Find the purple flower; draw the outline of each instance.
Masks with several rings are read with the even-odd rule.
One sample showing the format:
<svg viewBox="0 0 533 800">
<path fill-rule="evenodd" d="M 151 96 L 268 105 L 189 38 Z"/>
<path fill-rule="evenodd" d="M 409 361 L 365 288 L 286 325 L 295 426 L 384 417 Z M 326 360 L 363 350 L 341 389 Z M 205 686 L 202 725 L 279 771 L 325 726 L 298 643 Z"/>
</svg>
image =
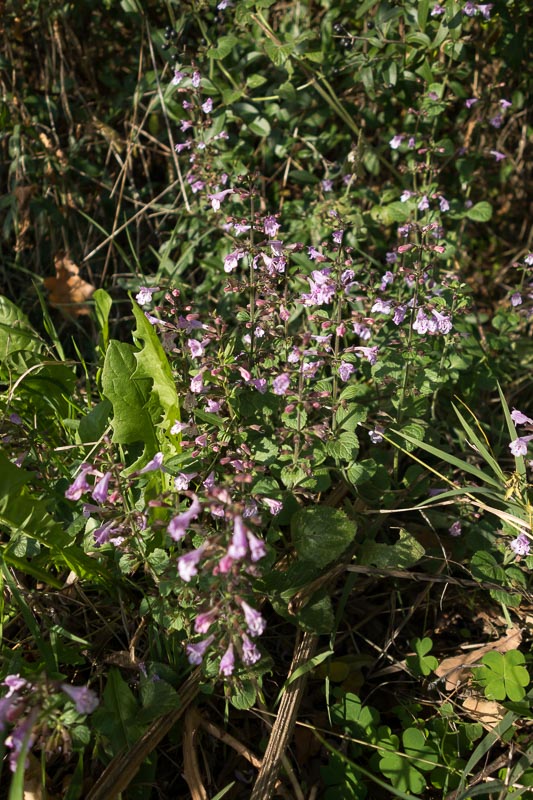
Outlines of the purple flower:
<svg viewBox="0 0 533 800">
<path fill-rule="evenodd" d="M 186 77 L 186 74 L 177 69 L 174 72 L 174 76 L 172 80 L 172 84 L 176 86 Z"/>
<path fill-rule="evenodd" d="M 269 509 L 270 513 L 274 516 L 278 515 L 281 511 L 283 507 L 283 503 L 281 501 L 265 497 L 264 496 L 263 501 Z"/>
<path fill-rule="evenodd" d="M 90 714 L 99 706 L 99 700 L 96 694 L 86 686 L 72 686 L 62 682 L 61 688 L 65 694 L 66 694 L 74 701 L 76 709 L 80 714 Z"/>
<path fill-rule="evenodd" d="M 201 75 L 199 71 L 195 70 L 193 73 L 191 81 L 194 88 L 198 88 L 200 87 L 201 79 Z"/>
<path fill-rule="evenodd" d="M 276 377 L 273 382 L 273 390 L 274 394 L 278 395 L 282 395 L 286 394 L 290 384 L 290 377 L 287 373 L 283 373 Z"/>
<path fill-rule="evenodd" d="M 238 265 L 238 261 L 246 255 L 246 251 L 242 249 L 237 249 L 226 256 L 224 260 L 224 272 L 229 273 L 236 269 Z"/>
<path fill-rule="evenodd" d="M 198 614 L 195 620 L 194 627 L 195 632 L 203 634 L 208 632 L 210 626 L 216 619 L 218 615 L 218 609 L 211 609 L 210 611 Z"/>
<path fill-rule="evenodd" d="M 343 237 L 344 233 L 344 230 L 340 229 L 335 231 L 332 234 L 332 238 L 335 244 L 340 245 L 342 244 Z"/>
<path fill-rule="evenodd" d="M 518 410 L 513 407 L 513 410 L 510 415 L 512 420 L 515 425 L 520 424 L 533 424 L 533 420 Z"/>
<path fill-rule="evenodd" d="M 202 109 L 205 114 L 210 114 L 213 108 L 213 103 L 212 98 L 208 98 L 201 106 Z"/>
<path fill-rule="evenodd" d="M 412 192 L 408 190 L 404 190 L 401 195 L 400 197 L 400 201 L 402 202 L 406 202 L 409 200 L 413 193 Z"/>
<path fill-rule="evenodd" d="M 177 560 L 178 572 L 182 580 L 189 583 L 193 576 L 198 575 L 197 566 L 203 554 L 206 545 L 202 545 L 201 547 L 194 550 L 181 556 Z"/>
<path fill-rule="evenodd" d="M 182 151 L 186 149 L 190 149 L 192 143 L 191 140 L 187 140 L 185 143 L 180 143 L 176 144 L 174 149 L 178 154 L 182 152 Z"/>
<path fill-rule="evenodd" d="M 92 498 L 97 502 L 104 503 L 107 498 L 110 479 L 111 477 L 111 472 L 107 471 L 101 479 L 101 480 L 96 483 L 91 494 Z"/>
<path fill-rule="evenodd" d="M 214 211 L 218 211 L 220 209 L 222 201 L 224 200 L 226 196 L 233 193 L 233 189 L 226 189 L 219 192 L 207 195 L 209 200 L 211 201 L 211 204 Z"/>
<path fill-rule="evenodd" d="M 27 681 L 18 674 L 11 674 L 6 676 L 6 677 L 2 682 L 3 685 L 8 687 L 8 692 L 5 696 L 6 699 L 11 697 L 18 691 L 26 686 L 30 686 Z"/>
<path fill-rule="evenodd" d="M 504 154 L 500 152 L 495 150 L 491 150 L 489 154 L 493 155 L 497 162 L 498 162 L 508 157 Z"/>
<path fill-rule="evenodd" d="M 482 15 L 485 19 L 490 19 L 491 11 L 492 8 L 494 4 L 490 3 L 491 4 L 479 4 L 477 5 L 477 9 Z"/>
<path fill-rule="evenodd" d="M 406 314 L 407 309 L 406 305 L 401 304 L 396 307 L 393 316 L 393 320 L 394 324 L 399 325 L 404 321 Z"/>
<path fill-rule="evenodd" d="M 86 463 L 83 463 L 80 468 L 80 473 L 71 485 L 67 489 L 65 492 L 65 496 L 67 499 L 75 501 L 80 499 L 81 495 L 90 490 L 91 488 L 86 479 L 87 475 L 92 473 L 93 469 L 91 465 Z"/>
<path fill-rule="evenodd" d="M 263 228 L 266 235 L 270 238 L 276 238 L 277 233 L 281 226 L 277 221 L 275 216 L 269 215 L 264 218 Z"/>
<path fill-rule="evenodd" d="M 509 445 L 510 452 L 516 457 L 523 456 L 527 454 L 528 445 L 529 441 L 533 439 L 533 435 L 525 437 L 519 437 L 511 442 Z"/>
<path fill-rule="evenodd" d="M 378 297 L 375 301 L 371 309 L 371 313 L 377 313 L 390 314 L 392 309 L 391 301 L 384 301 Z"/>
<path fill-rule="evenodd" d="M 389 142 L 389 146 L 390 144 L 391 149 L 398 149 L 400 146 L 404 138 L 405 138 L 403 134 L 396 134 Z"/>
<path fill-rule="evenodd" d="M 261 655 L 255 644 L 250 640 L 246 634 L 243 634 L 242 647 L 242 657 L 244 664 L 248 665 L 252 665 L 261 659 Z"/>
<path fill-rule="evenodd" d="M 523 556 L 528 556 L 530 552 L 530 548 L 531 546 L 529 538 L 526 534 L 522 533 L 514 540 L 510 544 L 511 549 L 518 555 Z"/>
<path fill-rule="evenodd" d="M 230 643 L 220 662 L 219 669 L 220 674 L 227 676 L 231 676 L 234 670 L 234 656 L 233 645 L 234 644 Z"/>
<path fill-rule="evenodd" d="M 431 313 L 437 321 L 437 326 L 438 332 L 443 334 L 447 334 L 451 331 L 453 326 L 451 318 L 448 316 L 440 313 L 433 309 Z"/>
<path fill-rule="evenodd" d="M 145 287 L 141 287 L 135 298 L 139 305 L 146 305 L 150 304 L 152 300 L 152 296 L 155 292 L 159 291 L 159 287 L 149 288 Z"/>
<path fill-rule="evenodd" d="M 237 515 L 234 519 L 234 530 L 230 546 L 228 548 L 227 554 L 234 560 L 242 559 L 247 555 L 248 551 L 247 529 L 242 520 L 241 516 Z"/>
<path fill-rule="evenodd" d="M 516 307 L 522 304 L 523 300 L 521 295 L 518 291 L 511 296 L 510 300 L 512 307 Z"/>
<path fill-rule="evenodd" d="M 393 251 L 390 251 L 386 253 L 385 259 L 387 264 L 393 264 L 397 262 L 398 258 L 398 257 L 397 253 Z"/>
<path fill-rule="evenodd" d="M 499 102 L 502 109 L 503 110 L 507 110 L 508 108 L 512 107 L 512 102 L 502 98 Z"/>
<path fill-rule="evenodd" d="M 384 433 L 384 428 L 380 425 L 376 425 L 374 430 L 369 431 L 369 438 L 373 444 L 378 444 L 382 442 L 383 438 L 382 434 Z"/>
<path fill-rule="evenodd" d="M 114 520 L 112 520 L 107 522 L 103 525 L 97 528 L 93 532 L 94 541 L 97 548 L 108 542 L 117 529 Z"/>
<path fill-rule="evenodd" d="M 216 637 L 212 635 L 196 644 L 187 644 L 186 650 L 189 663 L 193 665 L 201 665 L 205 653 Z"/>
<path fill-rule="evenodd" d="M 478 102 L 478 98 L 470 98 L 465 101 L 465 106 L 469 109 Z"/>
<path fill-rule="evenodd" d="M 438 4 L 435 4 L 435 5 L 432 10 L 430 15 L 433 16 L 437 16 L 442 14 L 445 13 L 445 8 Z"/>
<path fill-rule="evenodd" d="M 440 211 L 444 213 L 445 212 L 449 211 L 450 206 L 449 203 L 445 197 L 441 195 L 439 198 L 439 203 Z"/>
<path fill-rule="evenodd" d="M 460 536 L 462 532 L 462 528 L 461 521 L 457 520 L 449 527 L 448 531 L 451 536 L 456 537 Z"/>
<path fill-rule="evenodd" d="M 469 1 L 465 3 L 465 5 L 463 9 L 463 13 L 468 16 L 475 16 L 477 12 L 477 11 L 476 7 L 474 3 Z"/>
<path fill-rule="evenodd" d="M 490 125 L 498 129 L 500 128 L 503 122 L 503 118 L 501 114 L 497 114 L 492 117 L 489 120 Z"/>
<path fill-rule="evenodd" d="M 418 204 L 418 210 L 421 211 L 427 210 L 429 207 L 429 201 L 427 195 L 423 195 L 423 197 L 422 198 Z"/>
<path fill-rule="evenodd" d="M 263 541 L 247 530 L 246 532 L 249 546 L 250 550 L 250 555 L 251 561 L 255 563 L 266 555 L 266 547 Z M 278 502 L 276 501 L 270 501 L 273 502 Z"/>
<path fill-rule="evenodd" d="M 328 304 L 332 301 L 335 291 L 335 284 L 329 279 L 330 268 L 322 270 L 314 270 L 311 278 L 307 277 L 310 287 L 310 292 L 302 295 L 300 299 L 306 306 Z"/>
<path fill-rule="evenodd" d="M 157 452 L 154 456 L 139 472 L 139 474 L 142 474 L 158 470 L 162 468 L 163 459 L 164 457 L 162 452 Z"/>
<path fill-rule="evenodd" d="M 321 181 L 321 185 L 324 192 L 330 192 L 333 188 L 333 184 L 332 180 L 328 179 L 325 179 Z"/>
<path fill-rule="evenodd" d="M 364 341 L 368 341 L 371 337 L 372 334 L 370 328 L 362 323 L 358 322 L 353 322 L 353 331 L 358 337 Z"/>
<path fill-rule="evenodd" d="M 9 758 L 10 771 L 15 772 L 17 768 L 20 755 L 25 744 L 29 749 L 35 741 L 35 735 L 30 733 L 32 727 L 36 719 L 37 709 L 34 709 L 29 716 L 17 723 L 15 727 L 5 741 L 5 744 L 11 751 Z M 25 770 L 29 765 L 29 759 L 26 759 Z"/>
<path fill-rule="evenodd" d="M 378 345 L 373 347 L 355 347 L 354 351 L 358 357 L 365 357 L 370 364 L 373 365 L 377 363 Z"/>
<path fill-rule="evenodd" d="M 202 509 L 197 496 L 193 494 L 190 508 L 176 516 L 171 520 L 168 526 L 167 531 L 171 538 L 175 541 L 179 541 L 186 535 L 186 531 L 192 521 L 200 515 Z"/>
<path fill-rule="evenodd" d="M 342 361 L 339 367 L 339 376 L 343 382 L 347 382 L 355 370 L 354 365 L 348 362 Z"/>
<path fill-rule="evenodd" d="M 243 600 L 241 602 L 241 606 L 244 612 L 246 624 L 248 629 L 248 633 L 252 636 L 256 636 L 260 635 L 265 631 L 266 623 L 260 613 Z"/>
<path fill-rule="evenodd" d="M 192 358 L 198 358 L 204 355 L 205 350 L 201 342 L 195 339 L 189 339 L 187 343 L 191 354 Z"/>
<path fill-rule="evenodd" d="M 191 379 L 190 385 L 190 389 L 192 393 L 198 394 L 202 392 L 204 386 L 203 381 L 203 369 L 198 374 Z"/>
<path fill-rule="evenodd" d="M 308 255 L 310 259 L 318 262 L 322 262 L 327 260 L 325 256 L 321 252 L 315 248 L 311 246 L 312 247 L 308 247 Z"/>
</svg>

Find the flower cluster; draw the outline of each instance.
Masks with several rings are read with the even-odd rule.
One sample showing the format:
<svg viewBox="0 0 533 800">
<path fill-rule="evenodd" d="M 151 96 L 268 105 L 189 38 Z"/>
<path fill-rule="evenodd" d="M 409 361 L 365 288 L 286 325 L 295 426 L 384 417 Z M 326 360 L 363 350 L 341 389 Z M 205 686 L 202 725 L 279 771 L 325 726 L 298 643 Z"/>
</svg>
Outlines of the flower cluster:
<svg viewBox="0 0 533 800">
<path fill-rule="evenodd" d="M 65 683 L 54 685 L 42 682 L 34 683 L 17 674 L 9 674 L 0 682 L 0 686 L 6 687 L 7 691 L 0 699 L 0 735 L 6 738 L 4 742 L 9 752 L 9 763 L 11 771 L 15 771 L 21 755 L 35 745 L 46 751 L 47 732 L 52 723 L 52 718 L 57 717 L 58 705 L 62 703 L 59 690 L 72 701 L 77 713 L 84 716 L 92 713 L 99 704 L 98 696 L 86 686 L 75 686 Z M 66 730 L 62 735 L 67 736 Z"/>
</svg>

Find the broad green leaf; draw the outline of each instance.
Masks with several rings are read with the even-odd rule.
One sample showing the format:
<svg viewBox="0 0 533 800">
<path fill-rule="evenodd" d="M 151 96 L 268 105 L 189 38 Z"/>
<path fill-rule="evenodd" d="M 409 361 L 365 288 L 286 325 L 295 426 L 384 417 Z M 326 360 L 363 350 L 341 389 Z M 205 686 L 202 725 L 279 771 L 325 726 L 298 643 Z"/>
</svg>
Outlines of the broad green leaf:
<svg viewBox="0 0 533 800">
<path fill-rule="evenodd" d="M 406 530 L 401 529 L 398 541 L 392 545 L 376 542 L 366 542 L 361 548 L 358 554 L 358 563 L 365 565 L 372 565 L 378 568 L 389 568 L 406 569 L 411 567 L 419 561 L 424 555 L 425 551 L 421 544 Z"/>
<path fill-rule="evenodd" d="M 20 311 L 17 306 L 7 298 L 0 295 L 0 364 L 17 352 L 26 351 L 30 353 L 41 353 L 43 345 L 41 340 L 31 326 L 25 314 Z"/>
<path fill-rule="evenodd" d="M 159 438 L 163 446 L 165 437 L 170 441 L 175 452 L 180 452 L 179 437 L 170 433 L 170 429 L 180 417 L 179 401 L 172 372 L 165 352 L 154 329 L 138 305 L 134 302 L 133 311 L 137 325 L 133 335 L 135 343 L 141 348 L 134 354 L 138 365 L 132 377 L 133 381 L 152 380 L 148 407 L 154 423 L 160 431 Z"/>
<path fill-rule="evenodd" d="M 111 423 L 113 430 L 113 441 L 122 444 L 137 442 L 144 442 L 151 455 L 158 451 L 158 443 L 155 428 L 150 414 L 147 408 L 152 382 L 150 378 L 133 378 L 137 365 L 135 358 L 135 348 L 129 344 L 112 340 L 106 353 L 102 375 L 102 387 L 105 397 L 111 402 L 113 409 L 113 417 Z"/>
<path fill-rule="evenodd" d="M 333 631 L 335 619 L 331 599 L 328 594 L 322 593 L 312 598 L 297 615 L 298 623 L 303 630 L 319 635 L 325 635 L 329 634 Z"/>
<path fill-rule="evenodd" d="M 298 558 L 312 563 L 320 567 L 326 566 L 341 556 L 354 539 L 356 532 L 356 522 L 348 518 L 343 511 L 326 506 L 316 506 L 303 509 L 294 514 L 291 520 L 291 527 L 292 539 Z"/>
<path fill-rule="evenodd" d="M 265 117 L 259 116 L 253 120 L 247 123 L 248 129 L 257 136 L 264 137 L 268 136 L 271 132 L 271 125 Z"/>
<path fill-rule="evenodd" d="M 465 211 L 465 215 L 468 219 L 479 222 L 486 222 L 490 220 L 492 216 L 492 206 L 486 201 L 481 201 Z"/>
</svg>

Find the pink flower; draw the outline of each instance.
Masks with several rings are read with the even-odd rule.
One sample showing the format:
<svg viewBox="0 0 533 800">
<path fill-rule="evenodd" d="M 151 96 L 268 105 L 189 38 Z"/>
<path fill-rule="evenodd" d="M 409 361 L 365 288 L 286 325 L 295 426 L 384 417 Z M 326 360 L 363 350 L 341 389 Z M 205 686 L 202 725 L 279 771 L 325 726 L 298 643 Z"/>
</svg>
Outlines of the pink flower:
<svg viewBox="0 0 533 800">
<path fill-rule="evenodd" d="M 251 636 L 257 636 L 262 634 L 266 626 L 266 623 L 261 614 L 244 601 L 241 601 L 241 606 L 243 610 L 248 631 Z"/>
<path fill-rule="evenodd" d="M 86 479 L 87 474 L 92 474 L 93 470 L 92 466 L 87 463 L 83 463 L 80 468 L 80 473 L 71 485 L 69 486 L 65 492 L 65 497 L 70 500 L 76 501 L 86 492 L 88 492 L 91 488 Z"/>
<path fill-rule="evenodd" d="M 247 665 L 252 665 L 261 659 L 261 655 L 255 644 L 250 640 L 246 634 L 243 634 L 242 647 L 242 656 L 243 662 Z"/>
<path fill-rule="evenodd" d="M 61 688 L 74 702 L 78 713 L 83 714 L 90 714 L 99 706 L 99 700 L 96 694 L 86 686 L 75 687 L 65 683 L 61 683 Z"/>
<path fill-rule="evenodd" d="M 97 502 L 104 503 L 107 498 L 110 479 L 111 477 L 111 472 L 107 471 L 101 479 L 101 480 L 96 483 L 91 494 L 92 498 Z"/>
<path fill-rule="evenodd" d="M 462 527 L 461 522 L 460 520 L 456 520 L 449 528 L 449 534 L 452 536 L 457 537 L 461 535 L 462 531 Z"/>
<path fill-rule="evenodd" d="M 278 395 L 282 395 L 286 394 L 290 384 L 290 378 L 288 374 L 284 373 L 276 377 L 273 382 L 273 390 L 274 394 Z"/>
<path fill-rule="evenodd" d="M 276 238 L 277 233 L 281 226 L 277 221 L 275 216 L 271 215 L 264 218 L 264 231 L 266 235 L 270 238 Z"/>
<path fill-rule="evenodd" d="M 208 631 L 210 626 L 216 619 L 218 615 L 218 609 L 211 609 L 210 611 L 198 614 L 195 620 L 194 627 L 195 632 L 204 634 Z"/>
<path fill-rule="evenodd" d="M 512 420 L 514 424 L 533 424 L 533 419 L 530 418 L 517 409 L 513 408 L 513 410 L 510 415 Z"/>
<path fill-rule="evenodd" d="M 250 550 L 250 557 L 252 562 L 256 562 L 262 558 L 266 555 L 266 548 L 264 542 L 253 534 L 247 529 L 247 537 Z"/>
<path fill-rule="evenodd" d="M 225 198 L 228 194 L 233 194 L 233 189 L 226 189 L 219 192 L 211 194 L 208 194 L 208 198 L 211 202 L 212 207 L 214 211 L 218 211 L 221 207 L 221 203 Z"/>
<path fill-rule="evenodd" d="M 202 545 L 201 547 L 179 557 L 177 561 L 178 568 L 178 572 L 182 580 L 189 583 L 193 576 L 198 575 L 197 566 L 203 554 L 206 545 Z"/>
<path fill-rule="evenodd" d="M 528 556 L 530 552 L 531 543 L 527 535 L 523 533 L 510 543 L 511 549 L 518 555 L 524 556 Z"/>
<path fill-rule="evenodd" d="M 341 380 L 345 382 L 349 380 L 350 376 L 352 375 L 355 370 L 354 365 L 348 362 L 342 361 L 340 365 L 338 370 Z"/>
<path fill-rule="evenodd" d="M 157 452 L 154 456 L 139 472 L 139 474 L 143 474 L 148 472 L 155 471 L 161 469 L 164 457 L 162 452 Z"/>
<path fill-rule="evenodd" d="M 191 81 L 194 88 L 199 88 L 201 81 L 201 75 L 199 71 L 195 70 L 193 73 Z"/>
<path fill-rule="evenodd" d="M 527 454 L 528 446 L 528 442 L 533 439 L 533 435 L 525 437 L 519 437 L 511 442 L 509 445 L 510 452 L 516 457 L 523 456 Z"/>
<path fill-rule="evenodd" d="M 208 98 L 202 105 L 201 107 L 204 113 L 207 114 L 211 113 L 211 112 L 213 108 L 213 103 L 212 98 Z"/>
<path fill-rule="evenodd" d="M 139 305 L 146 305 L 150 304 L 152 300 L 152 296 L 155 292 L 159 291 L 159 287 L 150 288 L 144 287 L 140 287 L 139 291 L 135 297 Z"/>
<path fill-rule="evenodd" d="M 232 559 L 237 560 L 245 557 L 248 551 L 247 529 L 242 520 L 241 516 L 237 515 L 234 520 L 234 530 L 230 546 L 229 545 L 227 553 Z"/>
<path fill-rule="evenodd" d="M 167 531 L 171 538 L 175 541 L 179 541 L 186 535 L 186 531 L 192 521 L 200 515 L 202 509 L 197 496 L 193 494 L 190 508 L 176 516 L 171 520 L 168 526 Z"/>
<path fill-rule="evenodd" d="M 220 662 L 219 669 L 220 674 L 225 676 L 229 676 L 233 674 L 234 668 L 234 658 L 233 645 L 230 643 Z"/>
<path fill-rule="evenodd" d="M 186 648 L 189 663 L 193 665 L 201 665 L 205 653 L 216 637 L 212 635 L 196 644 L 188 644 Z"/>
<path fill-rule="evenodd" d="M 187 343 L 191 354 L 192 358 L 198 358 L 204 355 L 205 350 L 201 342 L 195 339 L 189 339 Z"/>
</svg>

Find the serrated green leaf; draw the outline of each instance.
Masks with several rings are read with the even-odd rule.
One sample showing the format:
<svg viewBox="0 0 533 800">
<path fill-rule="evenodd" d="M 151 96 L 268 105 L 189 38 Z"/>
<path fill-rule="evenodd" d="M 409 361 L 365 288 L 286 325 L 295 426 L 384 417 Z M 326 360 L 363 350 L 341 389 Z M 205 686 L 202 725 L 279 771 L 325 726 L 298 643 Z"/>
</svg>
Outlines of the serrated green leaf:
<svg viewBox="0 0 533 800">
<path fill-rule="evenodd" d="M 349 519 L 343 511 L 325 506 L 316 506 L 299 510 L 291 519 L 291 531 L 293 543 L 299 559 L 310 562 L 318 566 L 323 567 L 340 557 L 354 539 L 356 532 L 356 522 Z"/>
</svg>

